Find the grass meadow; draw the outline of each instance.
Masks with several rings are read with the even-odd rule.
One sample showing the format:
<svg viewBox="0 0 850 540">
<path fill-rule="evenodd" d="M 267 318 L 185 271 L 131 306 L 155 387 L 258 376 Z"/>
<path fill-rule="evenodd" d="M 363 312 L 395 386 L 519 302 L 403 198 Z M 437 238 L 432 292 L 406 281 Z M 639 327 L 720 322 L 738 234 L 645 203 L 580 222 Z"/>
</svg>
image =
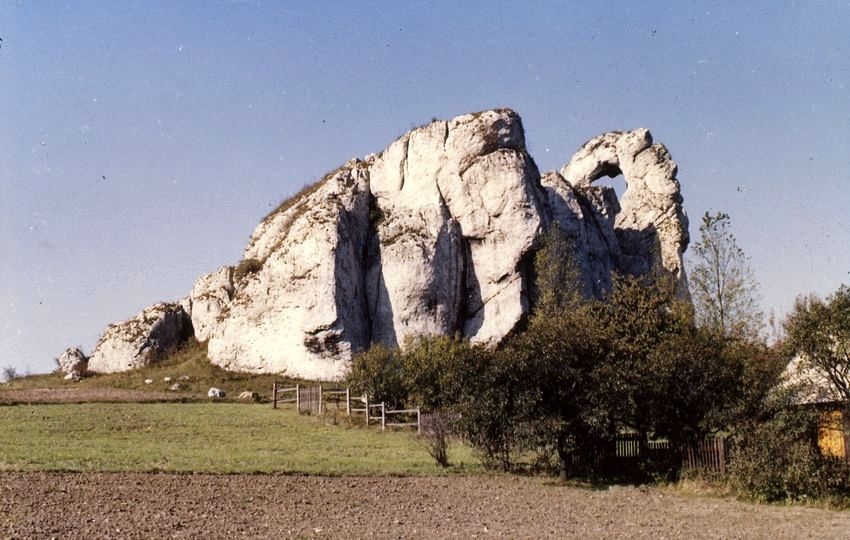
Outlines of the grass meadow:
<svg viewBox="0 0 850 540">
<path fill-rule="evenodd" d="M 52 404 L 0 406 L 0 471 L 102 471 L 237 473 L 270 473 L 336 475 L 445 475 L 480 471 L 480 466 L 468 447 L 455 446 L 451 455 L 452 467 L 444 469 L 436 464 L 420 441 L 410 432 L 381 432 L 379 428 L 354 425 L 345 418 L 303 416 L 290 409 L 274 409 L 268 404 L 210 403 L 108 403 Z"/>
</svg>

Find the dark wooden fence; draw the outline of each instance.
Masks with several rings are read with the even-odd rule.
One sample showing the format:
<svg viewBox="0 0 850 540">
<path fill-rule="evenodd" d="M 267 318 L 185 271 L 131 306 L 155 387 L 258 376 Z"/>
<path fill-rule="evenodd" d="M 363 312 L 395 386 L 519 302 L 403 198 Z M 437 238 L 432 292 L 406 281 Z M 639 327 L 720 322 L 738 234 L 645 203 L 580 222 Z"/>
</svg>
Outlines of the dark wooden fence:
<svg viewBox="0 0 850 540">
<path fill-rule="evenodd" d="M 722 474 L 726 474 L 726 444 L 725 439 L 718 437 L 714 437 L 686 446 L 682 452 L 682 466 L 686 469 L 695 469 Z"/>
<path fill-rule="evenodd" d="M 694 470 L 700 470 L 725 474 L 727 466 L 727 458 L 725 440 L 721 438 L 710 438 L 695 444 L 681 447 L 676 447 L 666 440 L 647 440 L 639 435 L 623 434 L 611 439 L 584 439 L 575 441 L 576 449 L 571 455 L 572 465 L 578 468 L 584 467 L 599 471 L 613 472 L 630 470 L 639 463 L 649 463 L 664 468 L 680 468 Z"/>
</svg>

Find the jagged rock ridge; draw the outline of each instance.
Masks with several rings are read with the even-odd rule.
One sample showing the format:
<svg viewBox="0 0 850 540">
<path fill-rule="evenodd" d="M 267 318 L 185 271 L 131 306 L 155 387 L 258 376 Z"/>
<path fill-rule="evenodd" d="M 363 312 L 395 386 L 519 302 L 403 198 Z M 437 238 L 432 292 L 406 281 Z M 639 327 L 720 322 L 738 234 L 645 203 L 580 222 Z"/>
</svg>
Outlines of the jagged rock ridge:
<svg viewBox="0 0 850 540">
<path fill-rule="evenodd" d="M 561 171 L 541 175 L 526 149 L 521 118 L 512 110 L 502 109 L 466 115 L 447 121 L 436 121 L 405 134 L 379 154 L 352 160 L 266 217 L 252 235 L 241 263 L 200 277 L 182 308 L 190 315 L 196 338 L 207 342 L 210 360 L 226 369 L 282 373 L 306 378 L 333 379 L 342 377 L 353 353 L 375 342 L 402 346 L 406 337 L 425 334 L 460 334 L 476 342 L 495 344 L 515 329 L 530 311 L 531 259 L 539 235 L 556 223 L 573 239 L 588 294 L 600 294 L 610 286 L 611 271 L 642 273 L 660 265 L 677 277 L 682 295 L 688 292 L 681 258 L 689 239 L 675 165 L 663 145 L 653 143 L 648 130 L 606 133 L 587 142 Z M 628 185 L 621 202 L 610 187 L 592 185 L 598 178 L 622 173 Z"/>
</svg>

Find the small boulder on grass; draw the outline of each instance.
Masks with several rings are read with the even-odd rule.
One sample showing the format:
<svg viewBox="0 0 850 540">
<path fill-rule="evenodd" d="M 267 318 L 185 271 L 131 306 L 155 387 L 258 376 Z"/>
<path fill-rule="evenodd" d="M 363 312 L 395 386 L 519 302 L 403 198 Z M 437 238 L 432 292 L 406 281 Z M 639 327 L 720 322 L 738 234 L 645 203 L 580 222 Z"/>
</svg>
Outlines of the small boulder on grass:
<svg viewBox="0 0 850 540">
<path fill-rule="evenodd" d="M 175 383 L 169 387 L 169 390 L 172 391 L 177 391 L 181 390 L 182 387 L 180 383 Z"/>
<path fill-rule="evenodd" d="M 207 395 L 211 398 L 223 398 L 225 397 L 225 393 L 223 390 L 213 387 L 211 387 L 208 391 Z"/>
<path fill-rule="evenodd" d="M 257 392 L 248 391 L 244 391 L 238 395 L 239 399 L 241 400 L 254 402 L 259 400 L 259 396 Z"/>
<path fill-rule="evenodd" d="M 78 380 L 84 376 L 88 369 L 88 359 L 82 351 L 78 348 L 68 348 L 56 360 L 62 372 L 66 374 L 64 378 L 67 380 Z"/>
</svg>

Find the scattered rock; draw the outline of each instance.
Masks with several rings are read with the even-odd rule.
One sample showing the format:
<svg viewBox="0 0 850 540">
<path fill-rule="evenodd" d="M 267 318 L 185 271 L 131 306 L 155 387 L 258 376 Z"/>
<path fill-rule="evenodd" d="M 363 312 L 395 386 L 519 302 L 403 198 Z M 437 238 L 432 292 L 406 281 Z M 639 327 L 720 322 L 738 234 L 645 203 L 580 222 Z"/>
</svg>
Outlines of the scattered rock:
<svg viewBox="0 0 850 540">
<path fill-rule="evenodd" d="M 148 378 L 144 380 L 144 383 L 148 385 L 152 384 L 155 381 L 152 379 Z"/>
<path fill-rule="evenodd" d="M 167 376 L 163 378 L 163 381 L 167 383 L 172 381 L 172 377 L 168 376 Z"/>
<path fill-rule="evenodd" d="M 238 396 L 240 400 L 251 401 L 258 401 L 259 397 L 258 393 L 250 391 L 243 391 Z"/>
<path fill-rule="evenodd" d="M 187 375 L 181 375 L 179 378 L 180 381 L 190 381 L 191 378 Z"/>
<path fill-rule="evenodd" d="M 223 390 L 213 387 L 211 387 L 208 391 L 207 395 L 211 398 L 223 398 L 225 397 L 225 393 Z"/>
<path fill-rule="evenodd" d="M 173 383 L 169 388 L 170 391 L 178 391 L 182 389 L 182 387 L 180 383 Z"/>
</svg>

